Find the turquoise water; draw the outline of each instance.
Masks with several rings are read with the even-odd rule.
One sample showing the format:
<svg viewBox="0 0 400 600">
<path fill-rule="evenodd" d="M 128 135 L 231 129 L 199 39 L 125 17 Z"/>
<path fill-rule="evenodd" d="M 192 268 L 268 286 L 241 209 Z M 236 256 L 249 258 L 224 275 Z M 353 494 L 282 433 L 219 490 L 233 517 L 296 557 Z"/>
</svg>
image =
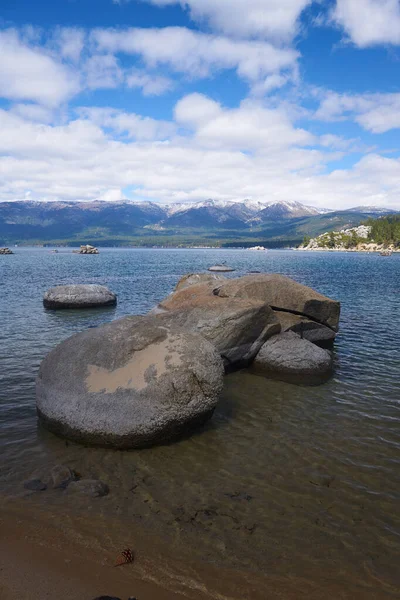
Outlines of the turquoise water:
<svg viewBox="0 0 400 600">
<path fill-rule="evenodd" d="M 208 563 L 262 573 L 272 570 L 283 576 L 311 577 L 317 572 L 342 580 L 344 589 L 356 586 L 364 598 L 399 597 L 400 521 L 400 311 L 400 254 L 384 258 L 374 254 L 271 251 L 266 253 L 237 250 L 192 250 L 102 249 L 98 256 L 79 256 L 66 249 L 52 255 L 48 249 L 16 249 L 14 256 L 0 256 L 0 493 L 5 497 L 18 493 L 24 479 L 61 461 L 83 473 L 101 477 L 109 482 L 111 494 L 95 505 L 96 514 L 105 521 L 110 515 L 121 520 L 121 532 L 130 524 L 156 532 L 172 545 Z M 223 260 L 237 269 L 235 276 L 255 270 L 285 274 L 342 302 L 341 330 L 335 345 L 335 377 L 325 385 L 313 389 L 270 381 L 242 372 L 227 377 L 222 399 L 212 421 L 192 438 L 169 446 L 134 452 L 110 452 L 66 444 L 37 426 L 33 384 L 41 360 L 53 346 L 74 333 L 128 314 L 144 314 L 169 293 L 182 274 L 199 271 Z M 58 312 L 44 311 L 41 298 L 48 287 L 64 283 L 103 283 L 119 295 L 116 309 Z M 63 496 L 47 493 L 39 497 L 51 513 L 65 507 Z M 76 500 L 67 509 L 79 512 L 86 508 Z M 39 502 L 36 495 L 26 501 Z"/>
</svg>

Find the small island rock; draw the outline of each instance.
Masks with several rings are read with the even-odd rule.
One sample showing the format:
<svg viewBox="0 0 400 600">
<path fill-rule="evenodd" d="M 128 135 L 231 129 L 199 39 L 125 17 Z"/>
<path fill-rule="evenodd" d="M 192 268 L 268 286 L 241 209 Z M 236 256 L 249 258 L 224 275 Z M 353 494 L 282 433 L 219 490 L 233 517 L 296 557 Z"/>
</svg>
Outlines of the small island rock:
<svg viewBox="0 0 400 600">
<path fill-rule="evenodd" d="M 117 296 L 106 287 L 95 284 L 76 284 L 74 285 L 63 285 L 54 287 L 48 290 L 45 294 L 43 300 L 44 307 L 48 309 L 93 308 L 98 307 L 116 306 L 117 301 Z"/>
<path fill-rule="evenodd" d="M 252 366 L 252 372 L 291 383 L 297 383 L 315 385 L 325 381 L 332 375 L 332 357 L 329 351 L 323 349 L 291 332 L 282 333 L 271 338 L 263 345 Z"/>
<path fill-rule="evenodd" d="M 58 345 L 42 362 L 36 384 L 37 413 L 45 426 L 56 434 L 88 444 L 106 447 L 125 448 L 143 447 L 169 441 L 203 423 L 212 415 L 223 387 L 223 363 L 215 348 L 200 335 L 167 328 L 155 317 L 128 317 L 75 335 Z"/>
</svg>

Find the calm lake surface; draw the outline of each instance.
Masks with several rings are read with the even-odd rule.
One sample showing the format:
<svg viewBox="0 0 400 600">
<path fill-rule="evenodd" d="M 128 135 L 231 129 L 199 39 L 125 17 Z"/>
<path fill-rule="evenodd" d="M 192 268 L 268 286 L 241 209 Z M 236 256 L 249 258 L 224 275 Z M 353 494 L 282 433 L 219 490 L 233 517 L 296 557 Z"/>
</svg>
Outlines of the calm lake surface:
<svg viewBox="0 0 400 600">
<path fill-rule="evenodd" d="M 52 255 L 48 249 L 17 248 L 13 256 L 0 256 L 0 498 L 16 498 L 53 516 L 63 514 L 63 526 L 77 536 L 76 518 L 84 519 L 88 537 L 101 547 L 130 540 L 130 531 L 146 531 L 169 545 L 172 556 L 187 556 L 203 564 L 240 572 L 254 582 L 245 595 L 239 592 L 237 598 L 270 597 L 266 577 L 272 575 L 303 582 L 316 581 L 309 598 L 400 598 L 400 254 L 387 257 L 371 254 L 279 251 L 102 249 L 98 256 L 73 255 L 69 248 Z M 223 260 L 237 269 L 236 276 L 255 270 L 285 274 L 342 302 L 341 330 L 335 345 L 335 374 L 332 380 L 320 387 L 302 387 L 271 381 L 242 372 L 228 376 L 219 407 L 208 425 L 191 438 L 172 445 L 131 452 L 104 451 L 66 443 L 38 427 L 35 411 L 35 379 L 41 359 L 57 344 L 74 333 L 129 314 L 144 314 L 169 293 L 184 273 L 200 271 Z M 70 466 L 86 477 L 102 477 L 110 486 L 110 495 L 96 501 L 69 497 L 59 490 L 24 496 L 22 482 L 33 474 L 43 475 L 58 462 Z M 42 297 L 47 288 L 62 283 L 100 283 L 118 293 L 117 309 L 56 312 L 43 310 Z M 340 586 L 336 596 L 323 593 L 325 582 Z"/>
</svg>

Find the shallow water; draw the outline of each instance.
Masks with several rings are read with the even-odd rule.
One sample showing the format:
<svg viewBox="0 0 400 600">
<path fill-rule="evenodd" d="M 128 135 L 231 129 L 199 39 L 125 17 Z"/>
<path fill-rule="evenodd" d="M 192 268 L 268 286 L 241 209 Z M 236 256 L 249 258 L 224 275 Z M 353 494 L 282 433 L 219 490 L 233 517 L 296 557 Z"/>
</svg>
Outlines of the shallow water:
<svg viewBox="0 0 400 600">
<path fill-rule="evenodd" d="M 113 520 L 113 537 L 127 538 L 138 527 L 169 543 L 177 555 L 261 576 L 268 574 L 309 579 L 322 576 L 342 584 L 343 590 L 359 589 L 364 598 L 399 597 L 400 521 L 400 344 L 397 337 L 400 326 L 400 254 L 389 257 L 356 253 L 250 252 L 239 250 L 138 250 L 104 249 L 96 256 L 73 255 L 68 249 L 52 255 L 47 249 L 16 249 L 16 255 L 0 257 L 0 492 L 4 498 L 21 494 L 21 482 L 33 473 L 44 474 L 56 463 L 66 463 L 83 475 L 103 478 L 110 485 L 111 495 L 90 503 L 54 490 L 24 498 L 28 505 L 45 507 L 49 515 L 65 514 L 65 527 L 74 527 L 71 515 L 90 515 L 96 523 L 96 541 L 101 547 L 109 542 L 108 521 Z M 271 381 L 242 372 L 228 376 L 220 405 L 209 424 L 190 439 L 148 450 L 120 452 L 86 448 L 60 440 L 37 425 L 33 382 L 42 357 L 56 344 L 76 332 L 128 314 L 143 314 L 170 292 L 181 274 L 202 270 L 224 260 L 237 269 L 236 276 L 252 270 L 283 273 L 342 302 L 341 330 L 335 345 L 335 377 L 325 385 L 309 388 Z M 41 303 L 43 292 L 54 284 L 87 282 L 105 284 L 119 295 L 116 310 L 45 312 Z"/>
</svg>

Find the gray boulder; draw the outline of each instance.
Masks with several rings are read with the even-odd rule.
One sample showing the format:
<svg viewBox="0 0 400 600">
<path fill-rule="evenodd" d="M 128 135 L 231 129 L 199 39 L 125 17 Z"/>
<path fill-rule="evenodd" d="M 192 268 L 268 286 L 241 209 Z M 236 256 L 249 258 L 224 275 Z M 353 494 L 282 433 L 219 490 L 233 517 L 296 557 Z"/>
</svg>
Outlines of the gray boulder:
<svg viewBox="0 0 400 600">
<path fill-rule="evenodd" d="M 65 285 L 57 286 L 48 290 L 44 295 L 43 302 L 45 308 L 52 309 L 89 308 L 98 307 L 115 306 L 117 302 L 117 296 L 106 287 L 95 284 L 78 284 L 76 285 Z"/>
<path fill-rule="evenodd" d="M 295 281 L 285 276 L 277 274 L 261 274 L 257 275 L 250 275 L 230 280 L 217 287 L 213 292 L 221 297 L 236 298 L 244 298 L 263 301 L 274 309 L 287 311 L 303 315 L 328 326 L 336 331 L 338 327 L 340 312 L 340 303 L 320 294 L 314 290 Z"/>
<path fill-rule="evenodd" d="M 248 365 L 268 338 L 280 332 L 281 328 L 279 322 L 271 308 L 263 302 L 244 299 L 221 298 L 214 295 L 208 283 L 203 283 L 185 288 L 170 295 L 158 307 L 158 318 L 167 324 L 200 334 L 214 345 L 223 358 L 226 371 Z"/>
<path fill-rule="evenodd" d="M 192 273 L 184 276 L 179 280 L 175 288 L 175 291 L 179 291 L 188 287 L 194 285 L 201 283 L 205 283 L 211 286 L 226 281 L 226 278 L 222 275 L 215 274 L 211 273 Z"/>
<path fill-rule="evenodd" d="M 198 334 L 169 329 L 154 317 L 128 317 L 73 336 L 56 347 L 42 362 L 37 380 L 36 391 L 38 415 L 45 426 L 55 433 L 83 443 L 105 447 L 126 448 L 143 447 L 169 441 L 203 423 L 212 415 L 223 386 L 223 366 L 220 356 L 212 345 Z"/>
<path fill-rule="evenodd" d="M 291 313 L 279 311 L 275 311 L 275 314 L 281 325 L 281 332 L 292 331 L 301 337 L 323 348 L 332 348 L 336 335 L 332 329 L 320 323 L 311 320 L 305 317 Z"/>
<path fill-rule="evenodd" d="M 332 375 L 332 357 L 330 352 L 321 348 L 292 332 L 287 332 L 274 336 L 263 345 L 252 366 L 252 372 L 291 383 L 299 383 L 309 385 L 317 385 L 327 380 Z"/>
</svg>

